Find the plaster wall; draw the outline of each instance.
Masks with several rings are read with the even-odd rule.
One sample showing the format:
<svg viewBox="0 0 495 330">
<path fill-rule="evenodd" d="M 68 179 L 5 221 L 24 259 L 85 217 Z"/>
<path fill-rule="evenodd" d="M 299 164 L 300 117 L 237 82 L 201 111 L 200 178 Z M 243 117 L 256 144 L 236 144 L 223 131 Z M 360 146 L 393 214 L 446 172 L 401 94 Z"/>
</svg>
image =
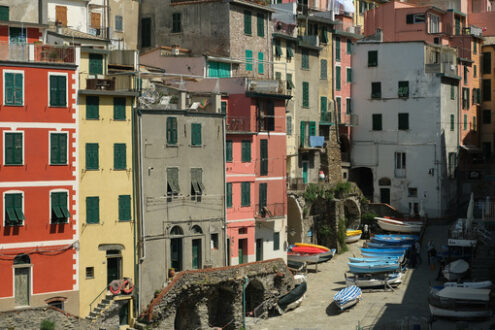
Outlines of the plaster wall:
<svg viewBox="0 0 495 330">
<path fill-rule="evenodd" d="M 43 17 L 48 21 L 44 22 L 46 23 L 54 24 L 56 20 L 56 6 L 63 6 L 67 7 L 67 24 L 69 28 L 83 32 L 87 33 L 90 24 L 89 20 L 87 2 L 83 2 L 75 0 L 46 0 L 46 15 Z"/>
</svg>

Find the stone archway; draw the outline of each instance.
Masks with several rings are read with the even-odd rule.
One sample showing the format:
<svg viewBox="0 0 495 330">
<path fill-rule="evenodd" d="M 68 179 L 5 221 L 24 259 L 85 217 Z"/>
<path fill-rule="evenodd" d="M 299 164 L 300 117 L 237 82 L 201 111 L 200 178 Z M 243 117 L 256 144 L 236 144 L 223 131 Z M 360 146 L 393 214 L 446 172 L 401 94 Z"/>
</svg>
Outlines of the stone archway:
<svg viewBox="0 0 495 330">
<path fill-rule="evenodd" d="M 360 189 L 363 193 L 363 194 L 369 201 L 373 201 L 374 191 L 374 185 L 373 172 L 371 168 L 367 167 L 358 167 L 356 168 L 351 168 L 349 176 L 349 181 L 355 182 Z"/>
<path fill-rule="evenodd" d="M 347 198 L 344 202 L 344 209 L 345 217 L 347 220 L 347 228 L 358 228 L 360 224 L 361 220 L 361 210 L 358 202 L 353 198 Z"/>
<path fill-rule="evenodd" d="M 174 323 L 174 329 L 179 330 L 190 330 L 197 329 L 201 327 L 201 319 L 196 306 L 192 301 L 183 301 L 177 308 Z"/>
<path fill-rule="evenodd" d="M 255 308 L 262 304 L 264 300 L 264 288 L 263 284 L 259 281 L 255 279 L 250 281 L 245 290 L 246 308 L 246 315 L 253 315 L 250 313 L 254 312 Z"/>
<path fill-rule="evenodd" d="M 219 287 L 210 294 L 208 298 L 208 323 L 210 327 L 222 327 L 222 329 L 234 329 L 236 324 L 231 321 L 234 319 L 234 308 L 236 296 L 238 292 L 236 286 L 230 286 L 224 285 Z M 225 327 L 225 325 L 230 323 L 231 327 Z"/>
<path fill-rule="evenodd" d="M 288 196 L 287 202 L 288 202 L 287 228 L 288 232 L 287 236 L 288 244 L 291 245 L 297 242 L 303 242 L 303 218 L 302 209 L 299 204 L 295 196 Z"/>
</svg>

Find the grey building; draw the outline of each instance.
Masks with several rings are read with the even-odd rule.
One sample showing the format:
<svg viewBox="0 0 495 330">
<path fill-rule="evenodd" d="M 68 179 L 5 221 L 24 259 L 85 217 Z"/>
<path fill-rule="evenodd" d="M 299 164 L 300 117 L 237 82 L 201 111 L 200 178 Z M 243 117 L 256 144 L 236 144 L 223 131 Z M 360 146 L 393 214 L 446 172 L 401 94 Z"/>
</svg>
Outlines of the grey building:
<svg viewBox="0 0 495 330">
<path fill-rule="evenodd" d="M 225 207 L 224 114 L 220 113 L 220 95 L 210 94 L 192 95 L 182 92 L 172 93 L 172 89 L 167 88 L 171 93 L 166 96 L 158 95 L 159 104 L 142 104 L 137 113 L 136 128 L 138 173 L 137 177 L 140 200 L 138 201 L 139 223 L 138 239 L 139 273 L 139 304 L 141 308 L 147 305 L 153 297 L 154 292 L 161 289 L 167 283 L 170 267 L 177 272 L 182 270 L 224 266 L 226 258 L 225 251 Z"/>
</svg>

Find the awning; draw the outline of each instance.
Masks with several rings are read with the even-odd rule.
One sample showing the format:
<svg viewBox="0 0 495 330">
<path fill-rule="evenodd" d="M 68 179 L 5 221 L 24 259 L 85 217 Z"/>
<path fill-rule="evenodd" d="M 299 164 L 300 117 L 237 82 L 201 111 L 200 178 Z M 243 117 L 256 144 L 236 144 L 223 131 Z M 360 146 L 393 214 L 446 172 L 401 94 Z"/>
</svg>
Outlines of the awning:
<svg viewBox="0 0 495 330">
<path fill-rule="evenodd" d="M 208 62 L 209 61 L 220 62 L 229 63 L 242 64 L 243 62 L 244 61 L 236 59 L 224 57 L 208 56 L 206 56 Z"/>
</svg>

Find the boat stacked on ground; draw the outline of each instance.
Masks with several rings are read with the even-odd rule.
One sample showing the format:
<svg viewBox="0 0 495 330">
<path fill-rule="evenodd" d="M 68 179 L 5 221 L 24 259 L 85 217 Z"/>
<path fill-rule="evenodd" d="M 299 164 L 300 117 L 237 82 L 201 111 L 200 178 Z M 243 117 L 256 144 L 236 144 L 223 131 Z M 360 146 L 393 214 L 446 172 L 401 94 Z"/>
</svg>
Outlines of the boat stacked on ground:
<svg viewBox="0 0 495 330">
<path fill-rule="evenodd" d="M 487 281 L 467 282 L 446 282 L 444 283 L 444 287 L 456 287 L 475 288 L 479 289 L 486 288 L 490 288 L 494 285 L 491 281 L 487 280 Z"/>
<path fill-rule="evenodd" d="M 449 281 L 456 281 L 460 279 L 465 276 L 469 268 L 469 263 L 461 259 L 452 262 L 446 265 L 444 269 L 442 271 L 443 276 Z"/>
<path fill-rule="evenodd" d="M 399 270 L 400 264 L 396 261 L 386 261 L 382 260 L 382 261 L 367 262 L 363 262 L 355 263 L 349 262 L 348 265 L 351 273 L 371 274 L 387 272 L 393 272 Z"/>
<path fill-rule="evenodd" d="M 306 281 L 302 281 L 301 283 L 296 285 L 294 289 L 287 294 L 279 298 L 277 303 L 280 308 L 285 312 L 297 308 L 301 304 L 304 299 L 307 289 L 307 285 Z"/>
<path fill-rule="evenodd" d="M 419 236 L 415 235 L 408 235 L 388 234 L 382 234 L 380 235 L 376 235 L 371 238 L 372 242 L 384 244 L 389 245 L 405 245 L 414 244 L 415 241 L 419 240 Z"/>
<path fill-rule="evenodd" d="M 352 243 L 356 242 L 361 238 L 362 232 L 361 230 L 346 229 L 346 235 L 345 242 L 348 243 Z"/>
<path fill-rule="evenodd" d="M 487 318 L 491 317 L 492 313 L 489 302 L 490 293 L 490 289 L 486 289 L 463 287 L 447 287 L 432 287 L 428 300 L 430 312 L 433 317 L 443 317 L 470 320 L 478 318 Z"/>
<path fill-rule="evenodd" d="M 403 273 L 399 272 L 394 272 L 390 273 L 370 274 L 348 273 L 345 274 L 346 282 L 346 286 L 355 285 L 361 288 L 391 287 L 395 287 L 402 283 L 402 279 Z"/>
<path fill-rule="evenodd" d="M 305 262 L 311 264 L 328 261 L 335 255 L 336 250 L 332 249 L 319 245 L 307 243 L 297 243 L 290 247 L 287 254 L 288 262 Z"/>
<path fill-rule="evenodd" d="M 359 302 L 360 298 L 361 300 L 362 293 L 361 289 L 357 286 L 356 285 L 352 285 L 345 288 L 341 290 L 336 294 L 335 294 L 333 298 L 336 305 L 338 307 L 342 310 L 344 310 L 354 305 Z"/>
<path fill-rule="evenodd" d="M 419 221 L 411 221 L 406 219 L 387 217 L 375 217 L 374 219 L 376 220 L 379 227 L 383 230 L 392 232 L 407 233 L 419 233 L 423 226 L 423 222 Z"/>
</svg>

